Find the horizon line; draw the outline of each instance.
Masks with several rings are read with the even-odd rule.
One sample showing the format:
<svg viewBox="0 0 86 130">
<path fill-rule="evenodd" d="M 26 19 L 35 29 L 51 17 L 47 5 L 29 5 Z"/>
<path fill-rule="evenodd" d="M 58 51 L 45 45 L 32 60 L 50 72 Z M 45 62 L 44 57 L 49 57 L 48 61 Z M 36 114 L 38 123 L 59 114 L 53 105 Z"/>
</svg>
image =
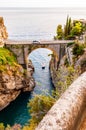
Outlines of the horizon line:
<svg viewBox="0 0 86 130">
<path fill-rule="evenodd" d="M 49 9 L 54 8 L 74 8 L 72 9 L 76 8 L 74 9 L 79 8 L 86 9 L 86 7 L 75 7 L 74 6 L 72 7 L 65 6 L 65 7 L 60 6 L 62 7 L 0 7 L 0 11 L 2 9 L 17 9 L 22 8 L 26 9 L 31 8 L 41 8 L 39 9 L 44 8 L 51 8 Z"/>
</svg>

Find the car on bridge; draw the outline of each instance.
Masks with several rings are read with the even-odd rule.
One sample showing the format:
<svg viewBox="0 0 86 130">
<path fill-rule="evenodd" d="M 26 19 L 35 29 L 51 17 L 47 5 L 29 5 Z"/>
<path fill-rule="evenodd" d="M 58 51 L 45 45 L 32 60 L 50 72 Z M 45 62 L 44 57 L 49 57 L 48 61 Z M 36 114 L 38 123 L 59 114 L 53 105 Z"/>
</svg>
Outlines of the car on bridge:
<svg viewBox="0 0 86 130">
<path fill-rule="evenodd" d="M 36 44 L 40 44 L 40 41 L 35 40 L 31 43 Z"/>
</svg>

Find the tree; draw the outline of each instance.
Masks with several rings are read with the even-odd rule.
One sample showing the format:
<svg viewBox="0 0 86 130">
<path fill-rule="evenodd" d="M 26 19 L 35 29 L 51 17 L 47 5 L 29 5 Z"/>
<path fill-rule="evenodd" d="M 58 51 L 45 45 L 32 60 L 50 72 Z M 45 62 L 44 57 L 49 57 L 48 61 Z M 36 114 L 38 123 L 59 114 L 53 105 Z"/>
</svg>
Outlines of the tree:
<svg viewBox="0 0 86 130">
<path fill-rule="evenodd" d="M 72 28 L 72 24 L 71 19 L 68 15 L 67 17 L 66 24 L 64 28 L 64 37 L 67 38 L 70 34 Z"/>
<path fill-rule="evenodd" d="M 61 40 L 63 37 L 63 32 L 62 25 L 58 25 L 57 28 L 57 39 Z"/>
<path fill-rule="evenodd" d="M 80 54 L 81 56 L 84 52 L 84 46 L 82 45 L 78 45 L 80 44 L 76 43 L 73 48 L 73 56 L 74 54 L 77 58 Z"/>
<path fill-rule="evenodd" d="M 31 99 L 28 105 L 30 107 L 30 111 L 32 118 L 30 122 L 34 121 L 35 123 L 39 123 L 43 117 L 48 111 L 54 103 L 55 101 L 55 100 L 52 96 L 40 95 L 36 95 L 35 97 Z"/>
<path fill-rule="evenodd" d="M 32 98 L 28 104 L 28 107 L 31 109 L 29 110 L 31 114 L 31 118 L 29 122 L 29 125 L 24 126 L 22 129 L 23 130 L 35 130 L 35 129 L 40 121 L 41 121 L 43 117 L 48 111 L 52 106 L 56 100 L 54 100 L 56 99 L 51 96 L 44 95 L 40 94 L 42 95 L 35 95 L 34 98 Z"/>
<path fill-rule="evenodd" d="M 82 30 L 82 26 L 81 22 L 76 22 L 74 26 L 72 27 L 71 34 L 72 36 L 76 35 L 77 36 L 81 35 L 83 28 Z"/>
</svg>

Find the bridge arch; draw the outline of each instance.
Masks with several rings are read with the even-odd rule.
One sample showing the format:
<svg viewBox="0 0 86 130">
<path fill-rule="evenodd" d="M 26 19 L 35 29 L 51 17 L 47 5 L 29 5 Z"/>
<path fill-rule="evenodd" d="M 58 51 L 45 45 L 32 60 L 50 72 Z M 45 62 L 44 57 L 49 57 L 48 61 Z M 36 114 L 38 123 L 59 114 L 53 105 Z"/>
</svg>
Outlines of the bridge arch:
<svg viewBox="0 0 86 130">
<path fill-rule="evenodd" d="M 51 56 L 54 60 L 55 66 L 57 67 L 58 58 L 59 56 L 58 57 L 59 53 L 58 55 L 59 49 L 57 48 L 55 46 L 55 48 L 51 46 L 47 45 L 29 45 L 31 46 L 27 47 L 27 50 L 25 47 L 26 51 L 25 49 L 26 57 L 25 55 L 26 59 L 25 57 L 27 66 L 28 66 L 28 55 L 34 51 L 38 49 L 44 48 L 45 49 L 51 50 L 52 52 Z M 58 49 L 58 51 L 56 50 Z"/>
<path fill-rule="evenodd" d="M 58 58 L 58 57 L 57 53 L 53 50 L 49 48 L 45 47 L 39 47 L 37 48 L 36 48 L 29 53 L 28 52 L 27 63 L 28 61 L 29 58 L 28 58 L 30 55 L 31 54 L 38 50 L 39 50 L 39 51 L 41 55 L 42 53 L 41 54 L 40 49 L 43 53 L 44 51 L 45 53 L 43 56 L 47 53 L 45 52 L 49 53 L 47 55 L 46 57 L 49 56 L 55 60 L 57 64 Z M 49 51 L 50 52 L 48 52 L 48 51 Z M 38 54 L 39 56 L 39 53 Z M 40 56 L 40 58 L 41 58 L 41 57 Z"/>
<path fill-rule="evenodd" d="M 53 55 L 58 59 L 58 54 L 55 49 L 54 49 L 49 46 L 45 46 L 47 45 L 43 46 L 38 45 L 34 47 L 33 47 L 31 51 L 31 48 L 29 52 L 28 50 L 28 55 L 31 53 L 33 53 L 31 52 L 37 49 L 43 48 L 46 49 L 51 50 Z"/>
</svg>

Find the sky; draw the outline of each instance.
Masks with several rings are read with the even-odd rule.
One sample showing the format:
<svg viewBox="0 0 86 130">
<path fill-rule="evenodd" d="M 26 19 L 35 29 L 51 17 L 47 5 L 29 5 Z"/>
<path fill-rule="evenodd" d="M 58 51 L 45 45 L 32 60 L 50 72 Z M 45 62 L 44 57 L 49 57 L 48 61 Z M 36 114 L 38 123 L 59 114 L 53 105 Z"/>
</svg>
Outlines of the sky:
<svg viewBox="0 0 86 130">
<path fill-rule="evenodd" d="M 0 0 L 0 7 L 86 7 L 86 0 Z"/>
</svg>

